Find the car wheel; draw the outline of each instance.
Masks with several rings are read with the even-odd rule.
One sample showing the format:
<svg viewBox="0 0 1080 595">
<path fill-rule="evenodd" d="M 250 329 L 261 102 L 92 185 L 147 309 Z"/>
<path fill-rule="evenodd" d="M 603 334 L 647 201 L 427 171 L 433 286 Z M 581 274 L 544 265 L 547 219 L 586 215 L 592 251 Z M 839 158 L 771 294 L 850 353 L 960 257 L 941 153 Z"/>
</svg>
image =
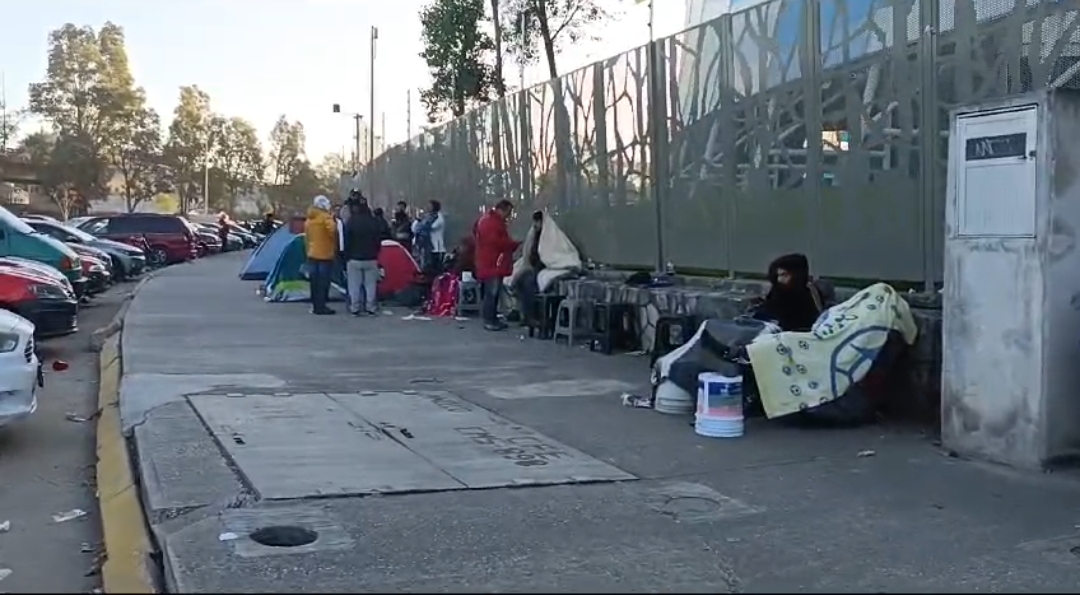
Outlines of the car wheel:
<svg viewBox="0 0 1080 595">
<path fill-rule="evenodd" d="M 151 247 L 148 257 L 148 259 L 151 265 L 160 267 L 165 265 L 168 260 L 168 253 L 163 247 L 158 246 L 154 247 Z"/>
<path fill-rule="evenodd" d="M 128 279 L 128 271 L 125 269 L 124 264 L 119 258 L 114 256 L 112 259 L 112 266 L 114 274 L 113 278 L 116 282 Z"/>
</svg>

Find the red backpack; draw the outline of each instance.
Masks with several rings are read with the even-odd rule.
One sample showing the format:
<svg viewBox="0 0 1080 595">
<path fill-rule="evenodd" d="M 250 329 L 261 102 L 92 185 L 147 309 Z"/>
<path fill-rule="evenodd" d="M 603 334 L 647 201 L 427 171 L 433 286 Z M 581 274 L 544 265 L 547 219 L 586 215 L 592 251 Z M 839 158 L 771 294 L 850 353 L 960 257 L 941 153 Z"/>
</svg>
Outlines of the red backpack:
<svg viewBox="0 0 1080 595">
<path fill-rule="evenodd" d="M 460 279 L 456 274 L 447 272 L 442 274 L 435 279 L 431 285 L 430 296 L 425 310 L 428 315 L 444 317 L 455 315 L 459 289 Z"/>
</svg>

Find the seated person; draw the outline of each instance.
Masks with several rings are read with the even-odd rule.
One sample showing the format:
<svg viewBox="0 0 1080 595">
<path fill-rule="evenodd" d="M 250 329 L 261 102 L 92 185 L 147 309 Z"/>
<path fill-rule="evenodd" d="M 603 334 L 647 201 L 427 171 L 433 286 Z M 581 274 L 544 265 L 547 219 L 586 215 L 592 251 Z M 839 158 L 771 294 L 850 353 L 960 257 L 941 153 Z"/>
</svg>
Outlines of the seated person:
<svg viewBox="0 0 1080 595">
<path fill-rule="evenodd" d="M 544 221 L 543 212 L 537 211 L 532 214 L 532 226 L 522 246 L 522 264 L 519 272 L 514 276 L 512 286 L 517 299 L 517 309 L 521 317 L 521 323 L 526 325 L 530 323 L 535 315 L 533 306 L 536 296 L 539 292 L 538 274 L 545 268 L 539 254 L 539 243 Z"/>
<path fill-rule="evenodd" d="M 773 321 L 784 331 L 809 331 L 820 315 L 831 305 L 832 298 L 830 289 L 821 285 L 810 276 L 808 259 L 805 255 L 796 253 L 780 256 L 769 265 L 768 276 L 771 286 L 763 301 L 752 315 L 759 320 Z"/>
</svg>

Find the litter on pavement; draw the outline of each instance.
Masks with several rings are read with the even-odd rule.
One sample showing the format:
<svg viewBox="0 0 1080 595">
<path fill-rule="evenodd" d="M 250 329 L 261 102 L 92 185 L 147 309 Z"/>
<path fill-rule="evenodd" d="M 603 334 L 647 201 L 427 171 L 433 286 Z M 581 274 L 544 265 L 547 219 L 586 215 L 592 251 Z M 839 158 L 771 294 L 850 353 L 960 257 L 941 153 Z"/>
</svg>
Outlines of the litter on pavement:
<svg viewBox="0 0 1080 595">
<path fill-rule="evenodd" d="M 61 523 L 80 518 L 86 515 L 87 513 L 80 509 L 74 509 L 63 513 L 54 514 L 52 518 L 55 523 Z"/>
<path fill-rule="evenodd" d="M 0 522 L 0 533 L 4 533 L 10 531 L 11 525 L 11 524 L 10 520 L 5 520 L 2 522 Z"/>
</svg>

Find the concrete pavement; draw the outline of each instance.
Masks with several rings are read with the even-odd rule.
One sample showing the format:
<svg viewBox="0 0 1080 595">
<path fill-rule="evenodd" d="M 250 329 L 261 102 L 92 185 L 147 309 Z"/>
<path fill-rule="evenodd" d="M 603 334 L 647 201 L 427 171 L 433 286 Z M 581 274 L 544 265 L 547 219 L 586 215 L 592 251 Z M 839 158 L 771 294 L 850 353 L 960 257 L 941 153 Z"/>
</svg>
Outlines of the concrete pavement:
<svg viewBox="0 0 1080 595">
<path fill-rule="evenodd" d="M 686 419 L 621 406 L 619 393 L 647 391 L 647 362 L 628 355 L 605 356 L 503 333 L 485 333 L 477 322 L 402 320 L 403 313 L 371 319 L 308 316 L 306 304 L 265 304 L 255 294 L 256 285 L 235 278 L 244 256 L 228 255 L 164 270 L 141 289 L 127 313 L 122 339 L 121 418 L 135 440 L 144 505 L 161 549 L 169 587 L 180 592 L 616 591 L 747 592 L 782 591 L 1074 591 L 1080 573 L 1080 484 L 1067 477 L 1026 475 L 948 457 L 918 433 L 878 428 L 805 431 L 767 422 L 750 423 L 743 439 L 715 440 L 695 436 Z"/>
</svg>

